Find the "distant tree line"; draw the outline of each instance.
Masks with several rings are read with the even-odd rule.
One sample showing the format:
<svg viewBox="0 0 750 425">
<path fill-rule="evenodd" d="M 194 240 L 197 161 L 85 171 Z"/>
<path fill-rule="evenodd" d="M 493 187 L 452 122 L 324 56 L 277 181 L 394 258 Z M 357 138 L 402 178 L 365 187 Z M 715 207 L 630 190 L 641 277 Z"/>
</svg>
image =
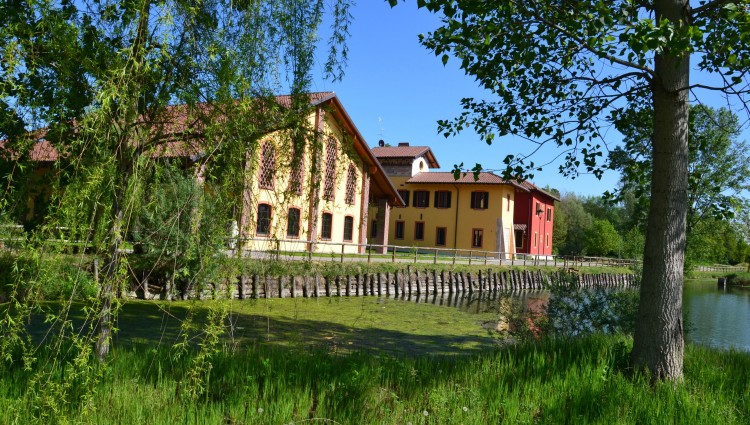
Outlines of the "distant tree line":
<svg viewBox="0 0 750 425">
<path fill-rule="evenodd" d="M 736 264 L 746 262 L 750 254 L 749 235 L 750 218 L 746 196 L 750 183 L 750 150 L 746 142 L 738 140 L 740 125 L 736 116 L 728 110 L 697 105 L 690 108 L 689 143 L 689 204 L 687 219 L 686 267 L 707 263 Z M 608 167 L 622 173 L 617 191 L 589 197 L 569 193 L 561 194 L 554 225 L 554 248 L 559 255 L 619 256 L 625 258 L 641 258 L 645 242 L 647 218 L 650 205 L 649 193 L 651 184 L 648 170 L 652 161 L 650 145 L 652 129 L 651 112 L 647 110 L 628 110 L 621 113 L 621 119 L 614 124 L 624 136 L 623 144 L 610 152 Z"/>
</svg>

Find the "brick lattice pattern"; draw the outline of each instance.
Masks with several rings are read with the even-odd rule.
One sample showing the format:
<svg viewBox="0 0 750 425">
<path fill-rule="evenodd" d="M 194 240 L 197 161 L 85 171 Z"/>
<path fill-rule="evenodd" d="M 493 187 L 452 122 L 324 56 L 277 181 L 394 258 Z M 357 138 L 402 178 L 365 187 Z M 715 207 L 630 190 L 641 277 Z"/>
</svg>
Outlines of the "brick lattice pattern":
<svg viewBox="0 0 750 425">
<path fill-rule="evenodd" d="M 299 161 L 295 164 L 294 162 L 296 154 L 296 149 L 293 145 L 293 153 L 291 167 L 291 171 L 289 183 L 289 191 L 297 196 L 302 195 L 303 190 L 304 168 L 304 153 L 296 160 Z"/>
<path fill-rule="evenodd" d="M 269 141 L 267 141 L 262 145 L 260 163 L 260 171 L 259 184 L 260 188 L 269 189 L 273 189 L 275 181 L 275 146 Z"/>
<path fill-rule="evenodd" d="M 348 169 L 346 187 L 346 192 L 345 201 L 347 205 L 354 205 L 355 203 L 356 186 L 357 182 L 357 175 L 356 168 L 352 163 Z"/>
<path fill-rule="evenodd" d="M 326 157 L 325 170 L 324 189 L 323 198 L 330 201 L 333 201 L 335 196 L 335 179 L 336 173 L 337 151 L 337 141 L 333 138 L 328 138 L 326 146 Z"/>
</svg>

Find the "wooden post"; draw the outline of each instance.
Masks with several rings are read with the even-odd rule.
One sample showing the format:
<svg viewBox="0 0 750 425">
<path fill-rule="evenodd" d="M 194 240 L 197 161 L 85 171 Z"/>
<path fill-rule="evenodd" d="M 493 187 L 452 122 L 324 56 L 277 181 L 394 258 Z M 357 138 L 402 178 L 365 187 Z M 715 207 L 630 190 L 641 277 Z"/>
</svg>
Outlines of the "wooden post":
<svg viewBox="0 0 750 425">
<path fill-rule="evenodd" d="M 313 294 L 315 298 L 319 298 L 320 294 L 319 281 L 319 274 L 315 272 L 313 284 L 314 285 L 313 290 Z"/>
<path fill-rule="evenodd" d="M 343 263 L 344 259 L 344 257 L 345 245 L 342 243 L 341 247 L 340 262 Z"/>
<path fill-rule="evenodd" d="M 469 259 L 468 264 L 471 265 L 472 261 L 473 252 L 471 249 L 469 252 Z"/>
<path fill-rule="evenodd" d="M 434 260 L 433 264 L 437 264 L 438 252 L 437 248 L 436 250 L 435 248 L 434 255 Z"/>
</svg>

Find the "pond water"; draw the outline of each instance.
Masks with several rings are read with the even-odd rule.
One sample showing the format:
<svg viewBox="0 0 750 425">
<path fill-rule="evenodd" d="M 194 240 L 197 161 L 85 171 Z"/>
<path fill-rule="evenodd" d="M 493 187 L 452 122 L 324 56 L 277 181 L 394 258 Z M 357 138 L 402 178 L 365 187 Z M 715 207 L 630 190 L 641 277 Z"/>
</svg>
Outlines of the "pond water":
<svg viewBox="0 0 750 425">
<path fill-rule="evenodd" d="M 685 327 L 685 339 L 689 342 L 724 349 L 735 349 L 750 352 L 750 289 L 742 288 L 733 288 L 725 290 L 718 289 L 715 279 L 686 281 L 683 297 L 683 311 Z M 423 302 L 455 308 L 471 313 L 485 313 L 497 305 L 497 297 L 489 294 L 425 296 L 411 298 L 411 302 Z M 550 295 L 545 291 L 527 291 L 513 294 L 513 298 L 533 310 L 546 303 Z"/>
<path fill-rule="evenodd" d="M 685 339 L 690 342 L 725 349 L 732 348 L 750 352 L 750 289 L 738 288 L 732 288 L 725 290 L 717 289 L 716 281 L 687 281 L 683 297 L 683 314 L 686 325 Z"/>
</svg>

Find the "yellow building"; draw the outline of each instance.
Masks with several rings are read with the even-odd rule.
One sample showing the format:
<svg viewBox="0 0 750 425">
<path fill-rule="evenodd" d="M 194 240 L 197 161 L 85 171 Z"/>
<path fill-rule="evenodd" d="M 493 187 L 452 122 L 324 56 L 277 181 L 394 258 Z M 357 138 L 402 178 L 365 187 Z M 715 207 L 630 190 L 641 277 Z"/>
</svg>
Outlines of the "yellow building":
<svg viewBox="0 0 750 425">
<path fill-rule="evenodd" d="M 248 158 L 249 170 L 246 180 L 238 226 L 239 235 L 244 241 L 243 248 L 251 250 L 281 249 L 289 251 L 342 252 L 342 243 L 346 253 L 364 252 L 367 241 L 368 205 L 376 205 L 372 210 L 373 216 L 386 214 L 390 207 L 403 205 L 396 190 L 333 92 L 310 94 L 314 109 L 308 118 L 310 127 L 315 129 L 319 137 L 318 143 L 308 143 L 299 161 L 293 164 L 293 147 L 290 138 L 281 133 L 270 134 L 261 142 L 255 158 Z M 369 243 L 388 244 L 387 235 Z M 282 96 L 276 99 L 281 105 L 289 100 Z"/>
<path fill-rule="evenodd" d="M 382 145 L 372 150 L 407 206 L 393 208 L 387 221 L 371 220 L 371 235 L 386 233 L 392 245 L 497 252 L 504 253 L 503 257 L 515 252 L 513 237 L 514 198 L 516 190 L 529 191 L 515 182 L 509 182 L 492 173 L 481 172 L 477 181 L 471 172 L 456 180 L 452 172 L 430 171 L 440 167 L 429 146 L 411 146 L 406 142 L 393 147 Z"/>
</svg>

